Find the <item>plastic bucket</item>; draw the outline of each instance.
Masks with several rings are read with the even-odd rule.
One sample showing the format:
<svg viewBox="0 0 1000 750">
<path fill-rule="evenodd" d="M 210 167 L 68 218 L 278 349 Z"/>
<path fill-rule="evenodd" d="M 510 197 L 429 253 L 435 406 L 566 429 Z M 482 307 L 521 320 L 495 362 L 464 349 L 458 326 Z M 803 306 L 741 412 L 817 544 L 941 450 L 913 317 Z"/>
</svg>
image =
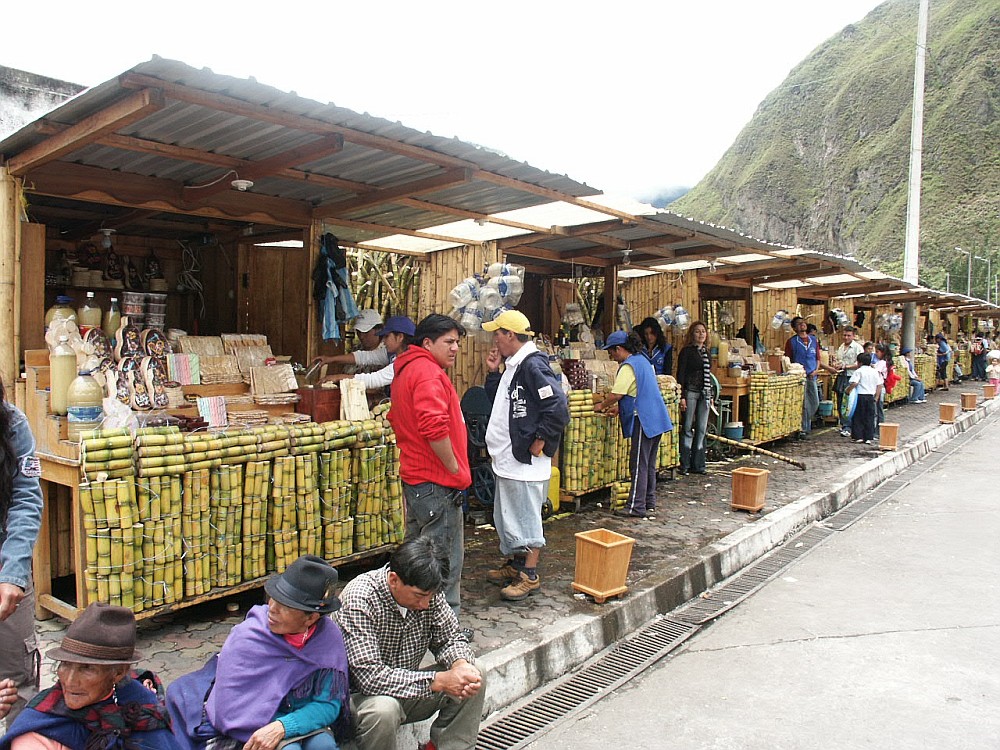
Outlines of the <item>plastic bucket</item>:
<svg viewBox="0 0 1000 750">
<path fill-rule="evenodd" d="M 832 400 L 821 400 L 819 404 L 818 412 L 819 416 L 825 417 L 832 416 L 833 412 L 833 405 L 834 405 Z"/>
<path fill-rule="evenodd" d="M 723 431 L 724 437 L 734 440 L 743 440 L 743 426 L 742 422 L 729 422 L 724 426 Z"/>
</svg>

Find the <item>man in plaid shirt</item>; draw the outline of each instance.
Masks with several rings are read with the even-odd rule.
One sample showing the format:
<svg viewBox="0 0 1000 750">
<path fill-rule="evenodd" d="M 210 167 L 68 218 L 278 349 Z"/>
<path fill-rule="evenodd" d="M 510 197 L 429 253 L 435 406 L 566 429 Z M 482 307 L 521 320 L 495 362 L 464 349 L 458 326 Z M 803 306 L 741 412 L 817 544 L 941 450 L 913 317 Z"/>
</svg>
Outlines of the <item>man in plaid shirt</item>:
<svg viewBox="0 0 1000 750">
<path fill-rule="evenodd" d="M 416 537 L 397 547 L 386 566 L 357 577 L 341 593 L 342 608 L 334 615 L 343 632 L 348 659 L 352 692 L 351 705 L 359 743 L 364 750 L 394 750 L 397 730 L 401 724 L 423 721 L 438 713 L 430 731 L 431 742 L 427 747 L 442 750 L 471 750 L 475 746 L 485 698 L 484 679 L 472 662 L 473 654 L 441 589 L 448 574 L 448 558 L 430 537 Z M 419 664 L 428 650 L 436 657 L 437 668 L 421 669 Z"/>
</svg>

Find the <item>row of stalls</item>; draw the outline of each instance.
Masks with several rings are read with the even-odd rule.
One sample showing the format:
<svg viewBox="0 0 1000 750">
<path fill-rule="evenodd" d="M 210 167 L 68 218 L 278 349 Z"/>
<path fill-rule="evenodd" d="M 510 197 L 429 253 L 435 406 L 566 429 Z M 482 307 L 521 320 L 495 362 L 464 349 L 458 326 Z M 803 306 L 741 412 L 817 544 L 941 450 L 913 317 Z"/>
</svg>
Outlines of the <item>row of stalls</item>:
<svg viewBox="0 0 1000 750">
<path fill-rule="evenodd" d="M 153 59 L 79 95 L 0 143 L 0 330 L 0 375 L 28 415 L 39 445 L 46 509 L 35 561 L 38 616 L 70 616 L 95 599 L 121 602 L 143 617 L 258 586 L 265 576 L 307 551 L 341 562 L 379 555 L 401 538 L 402 520 L 397 454 L 382 404 L 363 420 L 302 418 L 304 407 L 258 387 L 268 382 L 259 350 L 299 363 L 342 351 L 349 326 L 324 339 L 326 291 L 313 283 L 323 248 L 412 258 L 405 281 L 382 269 L 388 296 L 378 301 L 383 312 L 413 316 L 452 311 L 453 289 L 490 268 L 516 266 L 520 308 L 566 370 L 592 375 L 571 398 L 573 416 L 561 453 L 563 490 L 576 495 L 624 481 L 626 445 L 609 419 L 593 414 L 593 389 L 607 383 L 608 364 L 594 343 L 605 332 L 669 309 L 708 321 L 717 353 L 717 374 L 734 419 L 743 418 L 750 442 L 772 442 L 797 428 L 803 382 L 773 366 L 769 354 L 789 336 L 778 313 L 799 313 L 819 322 L 835 309 L 852 321 L 863 310 L 873 339 L 890 335 L 878 328 L 906 302 L 920 304 L 920 333 L 956 333 L 971 320 L 996 320 L 996 306 L 907 284 L 846 258 L 777 245 L 623 200 L 486 149 L 168 60 Z M 132 353 L 155 396 L 158 367 L 167 372 L 164 404 L 136 408 L 141 427 L 90 430 L 71 442 L 66 418 L 53 412 L 46 314 L 63 294 L 79 301 L 89 292 L 103 311 L 114 297 L 155 327 L 137 330 L 137 341 L 162 347 Z M 459 394 L 482 382 L 489 338 L 479 334 L 472 309 L 471 329 L 451 375 Z M 207 401 L 228 407 L 228 427 L 209 431 L 199 421 Z M 664 376 L 660 391 L 677 422 L 677 395 L 671 377 Z M 676 432 L 661 448 L 661 468 L 677 466 Z M 585 314 L 588 335 L 567 321 L 568 305 Z M 108 365 L 125 372 L 128 356 L 107 352 Z M 667 337 L 679 350 L 685 328 L 668 325 Z"/>
</svg>

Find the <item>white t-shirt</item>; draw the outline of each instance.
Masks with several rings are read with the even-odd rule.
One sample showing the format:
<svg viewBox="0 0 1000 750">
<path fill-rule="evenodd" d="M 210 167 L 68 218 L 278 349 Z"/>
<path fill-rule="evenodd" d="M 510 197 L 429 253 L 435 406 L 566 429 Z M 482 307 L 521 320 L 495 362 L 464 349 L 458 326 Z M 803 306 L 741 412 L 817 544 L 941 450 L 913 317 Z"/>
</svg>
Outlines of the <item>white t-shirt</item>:
<svg viewBox="0 0 1000 750">
<path fill-rule="evenodd" d="M 492 460 L 494 472 L 500 477 L 523 481 L 545 481 L 551 477 L 551 458 L 543 454 L 537 457 L 533 456 L 531 465 L 522 463 L 513 456 L 509 427 L 510 403 L 509 391 L 511 382 L 521 362 L 530 354 L 538 351 L 534 343 L 530 341 L 523 344 L 517 352 L 506 360 L 505 367 L 492 407 L 486 435 L 487 448 Z"/>
<path fill-rule="evenodd" d="M 882 385 L 882 378 L 876 370 L 870 366 L 860 366 L 851 376 L 850 383 L 856 384 L 856 390 L 859 395 L 875 395 L 878 387 Z"/>
<path fill-rule="evenodd" d="M 368 350 L 360 349 L 352 352 L 355 361 L 353 365 L 348 365 L 344 366 L 342 371 L 347 374 L 373 373 L 383 368 L 390 363 L 390 358 L 383 339 L 376 348 L 372 350 Z M 369 388 L 382 386 L 369 386 L 366 384 Z"/>
</svg>

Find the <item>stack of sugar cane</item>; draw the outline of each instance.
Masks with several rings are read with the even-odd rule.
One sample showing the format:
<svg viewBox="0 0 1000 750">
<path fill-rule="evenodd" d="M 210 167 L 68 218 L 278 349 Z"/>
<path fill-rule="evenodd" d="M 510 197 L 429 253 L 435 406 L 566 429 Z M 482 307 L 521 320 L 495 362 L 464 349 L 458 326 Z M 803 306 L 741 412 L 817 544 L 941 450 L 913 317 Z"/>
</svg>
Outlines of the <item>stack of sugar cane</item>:
<svg viewBox="0 0 1000 750">
<path fill-rule="evenodd" d="M 345 557 L 353 553 L 353 517 L 351 517 L 351 472 L 352 463 L 351 452 L 348 448 L 319 453 L 320 489 L 320 510 L 324 542 L 323 554 L 328 560 Z"/>
<path fill-rule="evenodd" d="M 136 471 L 139 477 L 153 477 L 183 473 L 186 465 L 184 435 L 175 425 L 164 427 L 146 427 L 136 430 L 134 438 Z"/>
<path fill-rule="evenodd" d="M 568 395 L 569 408 L 571 417 L 591 415 L 595 413 L 594 408 L 595 402 L 599 403 L 602 399 L 599 395 L 595 394 L 589 389 L 583 389 L 579 390 L 571 390 Z"/>
<path fill-rule="evenodd" d="M 289 456 L 289 443 L 288 428 L 282 425 L 267 425 L 251 429 L 257 437 L 256 460 L 270 460 L 280 457 Z"/>
<path fill-rule="evenodd" d="M 657 377 L 661 394 L 666 405 L 673 429 L 661 437 L 659 447 L 657 468 L 662 469 L 679 466 L 679 440 L 683 427 L 681 421 L 683 417 L 679 409 L 679 388 L 672 377 L 662 375 Z"/>
<path fill-rule="evenodd" d="M 324 450 L 326 441 L 326 428 L 322 425 L 310 422 L 288 427 L 290 450 L 293 455 L 316 454 Z"/>
<path fill-rule="evenodd" d="M 188 598 L 204 594 L 212 588 L 210 565 L 210 557 L 212 537 L 210 526 L 211 517 L 210 496 L 210 473 L 208 468 L 186 471 L 182 476 L 183 497 L 182 504 L 181 525 L 183 548 L 184 594 Z"/>
<path fill-rule="evenodd" d="M 343 448 L 349 448 L 357 442 L 356 432 L 358 423 L 345 420 L 340 420 L 323 423 L 326 439 L 325 450 L 337 450 Z"/>
<path fill-rule="evenodd" d="M 251 431 L 238 429 L 214 433 L 221 446 L 221 460 L 226 464 L 232 465 L 246 463 L 257 459 L 258 436 Z"/>
<path fill-rule="evenodd" d="M 405 534 L 405 518 L 401 479 L 399 475 L 399 450 L 394 440 L 390 445 L 390 457 L 387 474 L 387 499 L 385 511 L 385 516 L 388 522 L 388 538 L 383 541 L 387 543 L 397 544 L 402 542 Z"/>
<path fill-rule="evenodd" d="M 183 599 L 182 490 L 181 475 L 142 477 L 137 481 L 138 514 L 143 527 L 142 552 L 145 608 L 175 603 Z"/>
<path fill-rule="evenodd" d="M 268 461 L 248 461 L 245 467 L 241 542 L 243 551 L 242 568 L 244 580 L 251 580 L 262 577 L 267 574 L 268 506 L 272 463 Z"/>
<path fill-rule="evenodd" d="M 106 602 L 125 607 L 137 612 L 142 610 L 145 593 L 142 579 L 143 543 L 143 527 L 139 520 L 134 483 L 126 478 L 80 485 L 80 503 L 83 514 L 87 566 L 85 574 L 89 600 Z"/>
<path fill-rule="evenodd" d="M 628 499 L 631 487 L 631 481 L 617 481 L 612 484 L 611 495 L 611 506 L 612 510 L 619 510 L 624 508 Z"/>
<path fill-rule="evenodd" d="M 185 472 L 196 471 L 207 469 L 215 469 L 222 465 L 224 448 L 222 439 L 209 432 L 190 432 L 183 435 L 185 465 Z"/>
<path fill-rule="evenodd" d="M 128 429 L 123 429 L 87 431 L 81 435 L 81 468 L 86 479 L 91 481 L 134 476 L 135 471 L 133 460 L 134 455 L 131 435 Z"/>
<path fill-rule="evenodd" d="M 602 467 L 607 458 L 603 449 L 606 441 L 609 418 L 593 413 L 591 406 L 591 413 L 572 416 L 566 428 L 563 447 L 563 485 L 566 490 L 572 492 L 586 492 L 600 487 Z"/>
<path fill-rule="evenodd" d="M 210 576 L 214 586 L 234 586 L 241 582 L 243 550 L 242 540 L 243 492 L 243 467 L 239 465 L 224 465 L 211 470 L 210 483 L 211 494 L 210 503 L 211 547 Z"/>
<path fill-rule="evenodd" d="M 382 522 L 384 502 L 387 494 L 387 466 L 390 455 L 389 445 L 384 444 L 362 447 L 357 447 L 353 449 L 356 498 L 354 515 L 354 548 L 356 552 L 365 551 L 381 544 L 384 534 Z"/>
<path fill-rule="evenodd" d="M 613 452 L 609 463 L 612 468 L 612 475 L 608 481 L 631 480 L 630 460 L 631 438 L 623 436 L 618 422 L 609 431 L 609 441 Z"/>
<path fill-rule="evenodd" d="M 319 462 L 317 453 L 309 453 L 292 457 L 295 464 L 295 486 L 296 528 L 299 536 L 298 545 L 298 554 L 320 555 L 323 551 L 322 547 L 323 534 L 319 485 Z"/>
<path fill-rule="evenodd" d="M 795 433 L 800 429 L 805 385 L 815 387 L 811 381 L 807 384 L 803 375 L 770 375 L 766 373 L 755 373 L 751 376 L 749 405 L 751 418 L 750 439 L 755 442 L 765 442 Z"/>
<path fill-rule="evenodd" d="M 296 495 L 295 491 L 296 469 L 294 456 L 282 456 L 274 459 L 272 463 L 272 478 L 268 533 L 270 541 L 268 545 L 268 572 L 283 572 L 287 566 L 299 556 L 299 537 L 295 528 L 296 520 Z"/>
</svg>

